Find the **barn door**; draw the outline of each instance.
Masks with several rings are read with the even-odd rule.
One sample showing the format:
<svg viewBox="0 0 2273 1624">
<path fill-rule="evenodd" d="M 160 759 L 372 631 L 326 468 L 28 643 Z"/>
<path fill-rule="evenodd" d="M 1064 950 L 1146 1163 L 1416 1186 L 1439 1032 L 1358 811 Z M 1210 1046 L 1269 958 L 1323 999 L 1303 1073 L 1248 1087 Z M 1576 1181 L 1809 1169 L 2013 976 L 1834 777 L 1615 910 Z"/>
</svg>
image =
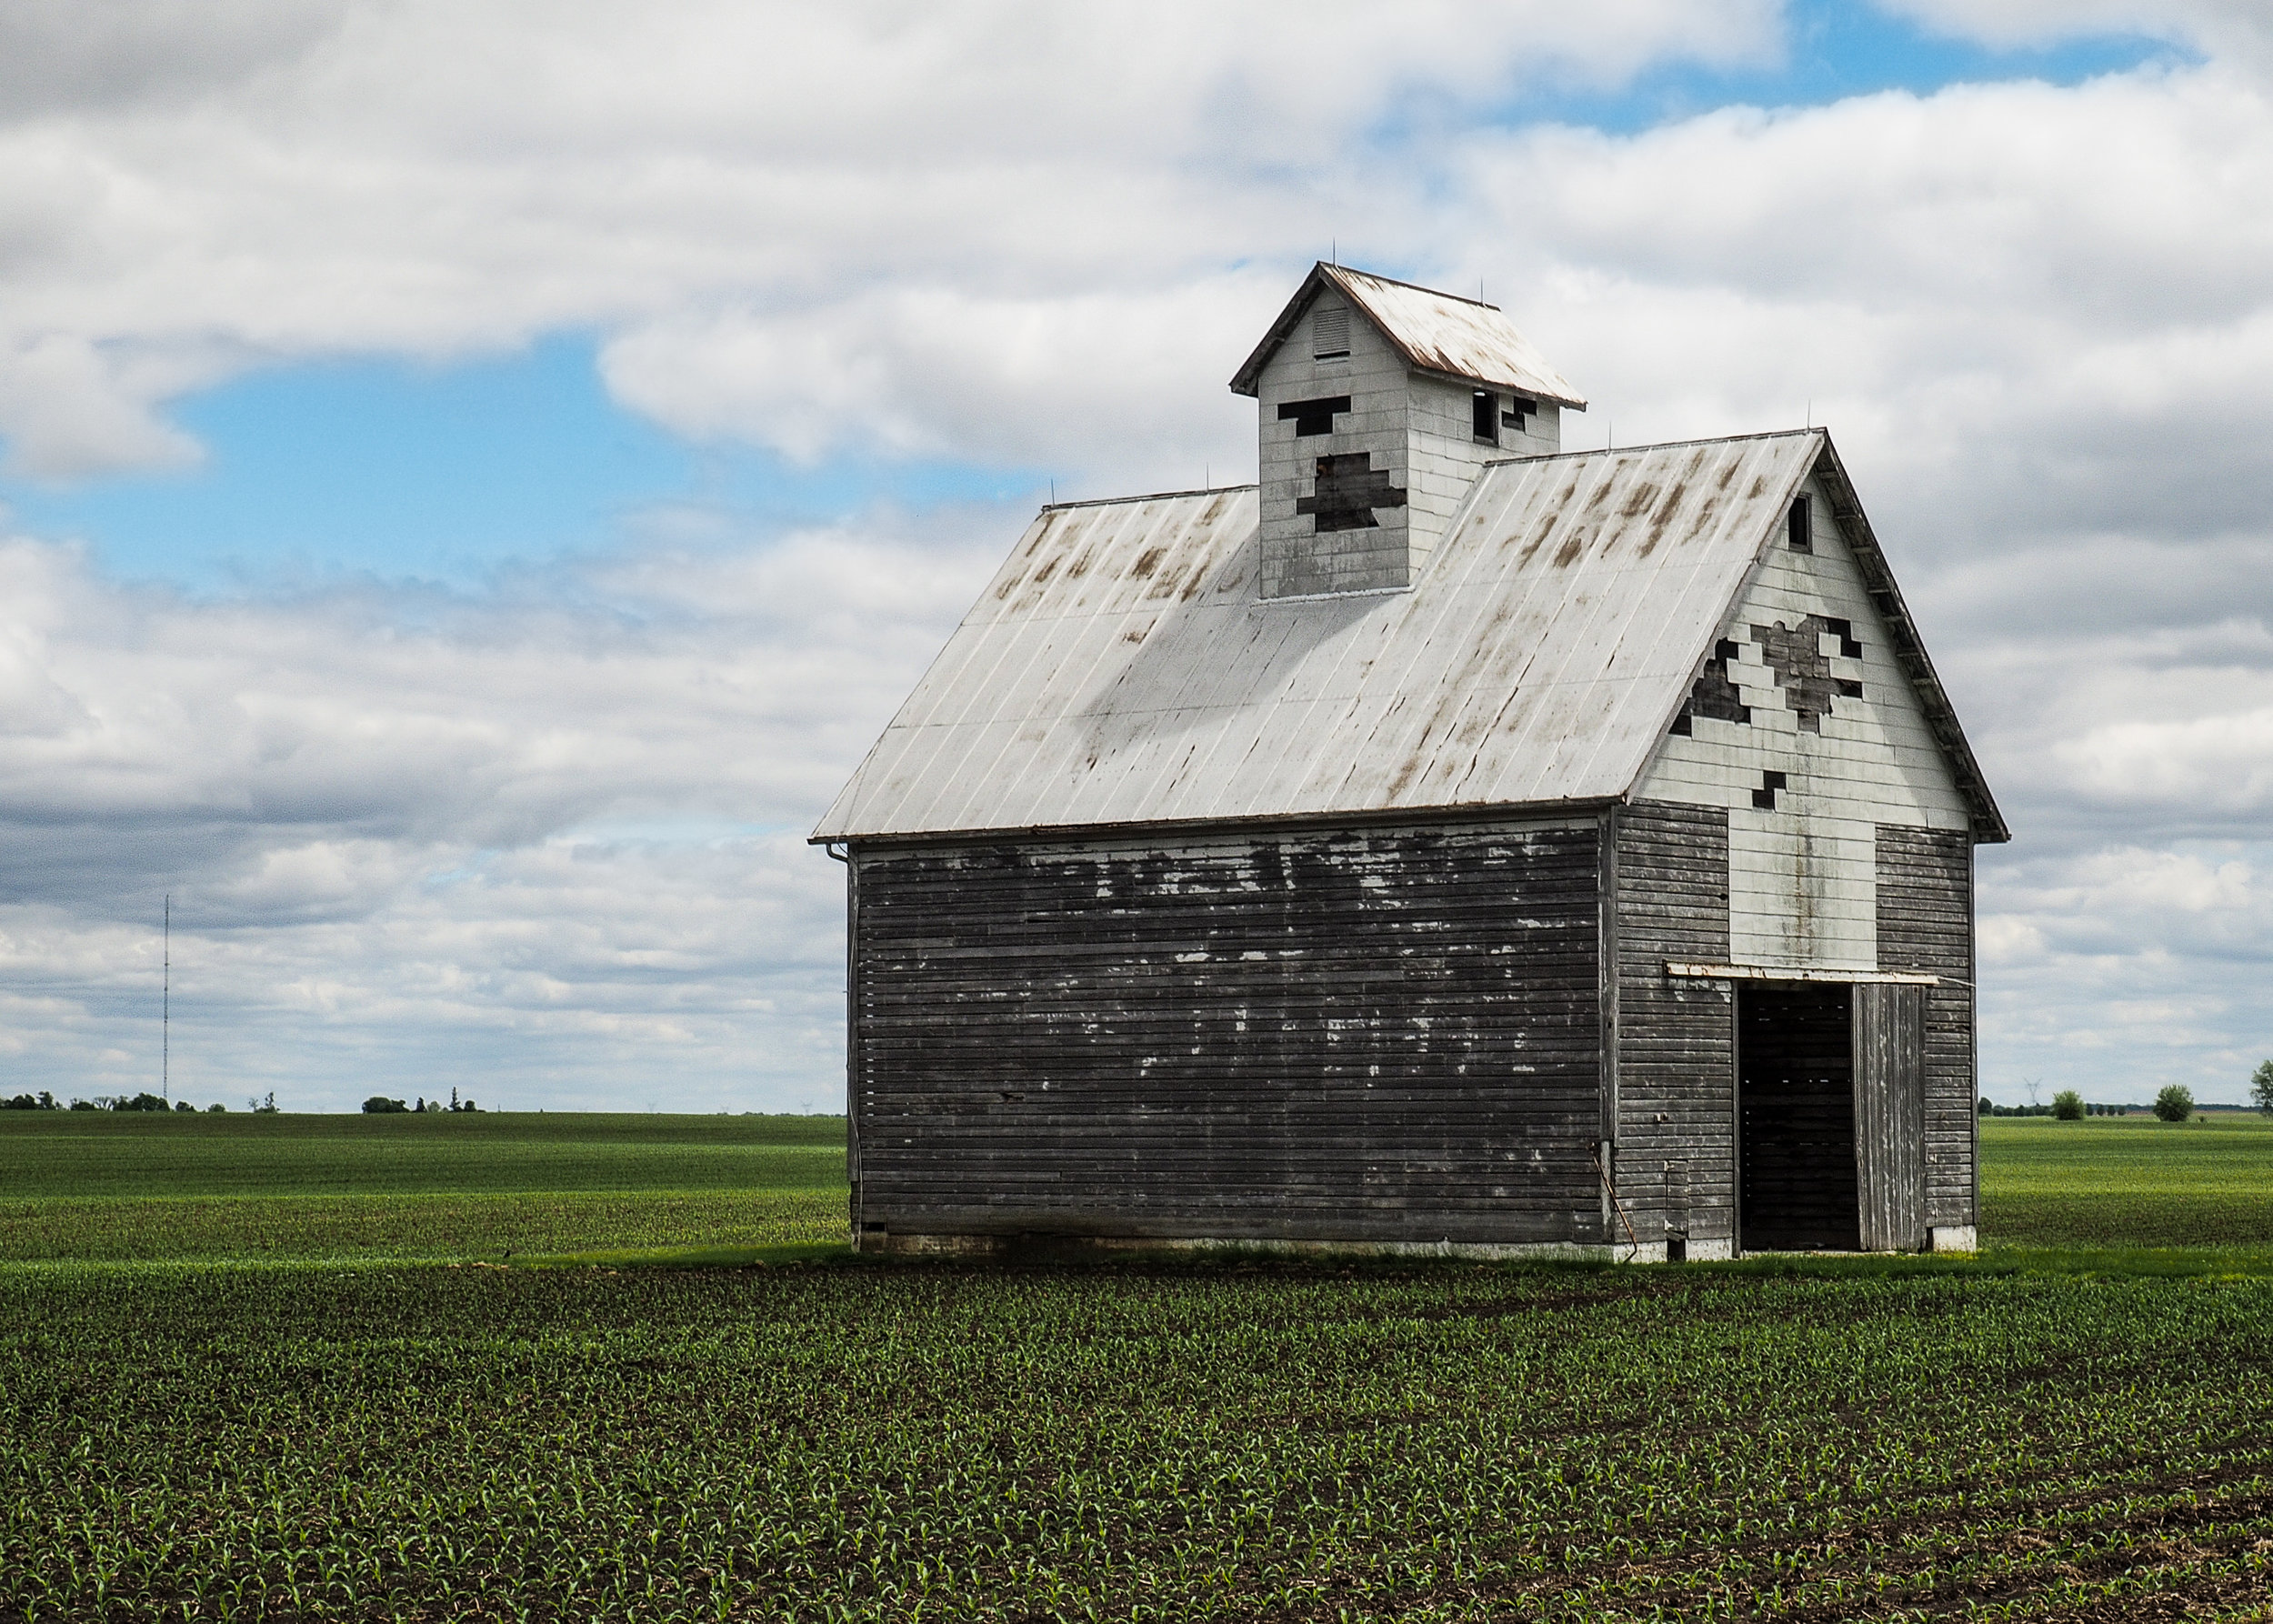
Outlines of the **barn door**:
<svg viewBox="0 0 2273 1624">
<path fill-rule="evenodd" d="M 1853 987 L 1853 1075 L 1861 1246 L 1867 1250 L 1922 1250 L 1926 1245 L 1924 1154 L 1924 986 L 1859 983 Z"/>
<path fill-rule="evenodd" d="M 1740 1245 L 1743 1250 L 1853 1250 L 1858 1247 L 1857 1126 L 1854 1112 L 1852 1001 L 1847 986 L 1805 983 L 1748 982 L 1737 993 L 1738 1109 Z"/>
</svg>

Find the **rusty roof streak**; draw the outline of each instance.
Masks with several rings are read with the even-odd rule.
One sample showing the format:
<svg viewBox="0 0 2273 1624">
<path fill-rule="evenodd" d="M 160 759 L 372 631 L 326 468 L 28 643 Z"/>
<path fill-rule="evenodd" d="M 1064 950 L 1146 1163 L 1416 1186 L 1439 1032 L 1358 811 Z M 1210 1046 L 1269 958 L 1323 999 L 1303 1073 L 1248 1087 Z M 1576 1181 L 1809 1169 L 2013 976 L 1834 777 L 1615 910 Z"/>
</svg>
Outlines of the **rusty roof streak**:
<svg viewBox="0 0 2273 1624">
<path fill-rule="evenodd" d="M 1630 795 L 1759 560 L 1782 539 L 1784 503 L 1811 469 L 1826 481 L 1865 572 L 1891 605 L 1889 632 L 1976 809 L 1977 838 L 2001 838 L 2002 826 L 1825 434 L 1813 431 L 1511 460 L 1486 467 L 1410 591 L 1257 601 L 1257 494 L 1252 486 L 1044 510 L 816 828 L 815 839 L 876 838 L 1396 814 L 1456 807 L 1595 806 Z M 1175 596 L 1152 596 L 1164 577 L 1180 583 Z M 1086 553 L 1086 574 L 1064 566 Z"/>
<path fill-rule="evenodd" d="M 1317 294 L 1330 288 L 1340 293 L 1373 324 L 1413 367 L 1458 380 L 1497 385 L 1532 397 L 1585 411 L 1587 403 L 1497 306 L 1319 261 L 1311 271 L 1230 383 L 1235 393 L 1256 396 L 1261 373 L 1274 353 L 1289 338 Z"/>
</svg>

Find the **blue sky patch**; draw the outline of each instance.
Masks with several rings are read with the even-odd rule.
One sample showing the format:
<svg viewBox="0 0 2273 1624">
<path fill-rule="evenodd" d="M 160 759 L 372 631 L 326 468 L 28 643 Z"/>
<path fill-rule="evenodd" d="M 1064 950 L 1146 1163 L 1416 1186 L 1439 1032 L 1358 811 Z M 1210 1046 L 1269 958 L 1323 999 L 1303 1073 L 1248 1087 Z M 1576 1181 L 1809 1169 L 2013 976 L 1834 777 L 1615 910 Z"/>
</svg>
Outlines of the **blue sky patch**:
<svg viewBox="0 0 2273 1624">
<path fill-rule="evenodd" d="M 598 375 L 592 335 L 555 335 L 516 354 L 440 366 L 389 358 L 332 359 L 251 375 L 174 405 L 168 414 L 207 448 L 205 466 L 189 471 L 115 476 L 72 488 L 0 480 L 0 499 L 33 534 L 88 540 L 109 573 L 218 591 L 356 574 L 473 586 L 504 563 L 609 550 L 665 530 L 676 540 L 737 539 L 840 517 L 882 498 L 918 510 L 945 501 L 1026 500 L 1048 489 L 1039 471 L 849 456 L 803 468 L 762 449 L 691 444 L 610 400 Z M 1791 0 L 1782 63 L 1728 72 L 1689 61 L 1658 66 L 1620 91 L 1535 90 L 1497 113 L 1504 125 L 1560 120 L 1626 134 L 1735 104 L 1777 107 L 1820 105 L 1893 88 L 1926 95 L 1955 84 L 2032 78 L 2062 85 L 2188 55 L 2168 43 L 2129 34 L 2082 35 L 2043 48 L 2004 51 L 1940 36 L 1853 0 Z"/>
<path fill-rule="evenodd" d="M 1504 123 L 1563 122 L 1627 135 L 1734 105 L 1776 107 L 1814 106 L 1895 89 L 1927 95 L 1956 85 L 2033 80 L 2066 86 L 2152 64 L 2188 65 L 2198 58 L 2168 41 L 2131 33 L 2079 35 L 2044 47 L 2001 49 L 1937 35 L 1855 0 L 1790 0 L 1785 9 L 1785 60 L 1732 71 L 1688 60 L 1662 65 L 1614 92 L 1546 89 L 1525 96 L 1501 112 Z"/>
<path fill-rule="evenodd" d="M 116 476 L 67 488 L 0 481 L 0 496 L 24 528 L 50 538 L 85 538 L 112 574 L 208 590 L 353 573 L 470 586 L 505 562 L 610 549 L 650 529 L 657 515 L 701 513 L 706 526 L 672 525 L 673 539 L 736 538 L 835 518 L 881 498 L 913 506 L 1029 495 L 1040 476 L 946 464 L 837 460 L 803 468 L 762 449 L 692 445 L 609 399 L 596 366 L 596 344 L 586 336 L 556 336 L 516 354 L 440 367 L 383 358 L 319 362 L 247 376 L 180 403 L 168 415 L 205 446 L 205 463 L 194 470 Z"/>
</svg>

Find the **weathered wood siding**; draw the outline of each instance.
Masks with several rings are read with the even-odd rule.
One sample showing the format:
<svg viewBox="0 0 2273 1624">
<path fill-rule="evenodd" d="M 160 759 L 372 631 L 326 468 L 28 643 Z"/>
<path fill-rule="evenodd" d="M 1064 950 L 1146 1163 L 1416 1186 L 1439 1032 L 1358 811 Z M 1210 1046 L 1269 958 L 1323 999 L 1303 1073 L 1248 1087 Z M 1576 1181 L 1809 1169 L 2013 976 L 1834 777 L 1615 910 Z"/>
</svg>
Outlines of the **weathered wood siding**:
<svg viewBox="0 0 2273 1624">
<path fill-rule="evenodd" d="M 1620 1197 L 1640 1241 L 1652 1246 L 1684 1228 L 1691 1240 L 1732 1239 L 1735 1177 L 1733 1011 L 1729 983 L 1668 979 L 1664 971 L 1668 960 L 1721 963 L 1728 957 L 1728 814 L 1722 808 L 1644 802 L 1617 812 L 1615 942 L 1617 967 L 1617 1143 L 1614 1159 Z"/>
<path fill-rule="evenodd" d="M 1867 1250 L 1921 1250 L 1928 1244 L 1923 1156 L 1924 1015 L 1927 988 L 1913 985 L 1857 985 L 1853 990 L 1853 1090 L 1861 1246 Z"/>
<path fill-rule="evenodd" d="M 1977 1224 L 1977 1132 L 1974 1038 L 1975 981 L 1972 845 L 1968 834 L 1885 825 L 1876 830 L 1877 928 L 1880 968 L 1933 974 L 1941 979 L 1927 995 L 1925 1018 L 1925 1110 L 1927 1221 L 1930 1226 Z"/>
<path fill-rule="evenodd" d="M 1129 842 L 854 848 L 859 901 L 853 968 L 853 1074 L 864 1235 L 1065 1233 L 1136 1237 L 1599 1244 L 1604 1239 L 1592 1152 L 1600 1124 L 1597 826 L 1590 822 L 1520 827 L 1468 826 L 1194 837 L 1169 850 Z"/>
</svg>

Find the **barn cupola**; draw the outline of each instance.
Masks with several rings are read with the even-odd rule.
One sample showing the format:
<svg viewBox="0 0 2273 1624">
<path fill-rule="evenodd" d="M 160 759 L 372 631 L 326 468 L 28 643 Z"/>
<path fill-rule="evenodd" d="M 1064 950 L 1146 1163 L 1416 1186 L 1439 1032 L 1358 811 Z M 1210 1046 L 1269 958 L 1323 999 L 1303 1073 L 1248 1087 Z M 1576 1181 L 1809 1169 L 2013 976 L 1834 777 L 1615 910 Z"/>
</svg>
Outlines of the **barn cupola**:
<svg viewBox="0 0 2273 1624">
<path fill-rule="evenodd" d="M 1496 306 L 1324 263 L 1317 264 L 1232 381 L 1233 391 L 1257 398 L 1263 597 L 1405 589 L 1443 537 L 1456 508 L 1485 463 L 1560 450 L 1560 413 L 1587 404 Z"/>
</svg>

